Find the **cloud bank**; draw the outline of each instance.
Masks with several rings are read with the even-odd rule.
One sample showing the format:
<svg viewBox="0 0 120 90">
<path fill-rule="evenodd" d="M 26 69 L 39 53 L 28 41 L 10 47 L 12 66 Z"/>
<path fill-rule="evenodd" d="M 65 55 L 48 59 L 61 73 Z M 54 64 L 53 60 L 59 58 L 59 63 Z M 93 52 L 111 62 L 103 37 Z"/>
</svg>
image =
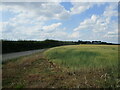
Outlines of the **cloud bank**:
<svg viewBox="0 0 120 90">
<path fill-rule="evenodd" d="M 97 3 L 87 2 L 81 3 L 71 2 L 72 8 L 71 6 L 70 10 L 67 10 L 64 8 L 69 6 L 64 6 L 60 3 L 62 2 L 26 2 L 5 2 L 0 4 L 0 7 L 2 7 L 0 10 L 3 16 L 3 19 L 1 23 L 0 21 L 0 31 L 2 31 L 2 34 L 1 39 L 20 40 L 18 39 L 33 40 L 42 40 L 49 39 L 68 40 L 105 40 L 109 42 L 117 42 L 118 34 L 117 36 L 118 29 L 118 25 L 117 18 L 118 14 L 117 9 L 117 3 Z M 80 15 L 83 13 L 88 12 L 92 7 L 94 10 L 95 6 L 100 7 L 106 4 L 105 9 L 103 9 L 103 13 L 101 14 L 97 14 L 94 12 L 90 17 L 84 18 L 83 17 L 84 20 L 83 21 L 79 21 L 79 25 L 76 24 L 76 22 L 70 22 L 75 26 L 69 30 L 68 30 L 70 26 L 69 27 L 65 25 L 69 19 L 74 18 L 76 17 L 76 15 Z M 89 12 L 86 16 L 88 15 L 89 17 Z M 77 17 L 78 18 L 82 18 L 78 16 Z"/>
</svg>

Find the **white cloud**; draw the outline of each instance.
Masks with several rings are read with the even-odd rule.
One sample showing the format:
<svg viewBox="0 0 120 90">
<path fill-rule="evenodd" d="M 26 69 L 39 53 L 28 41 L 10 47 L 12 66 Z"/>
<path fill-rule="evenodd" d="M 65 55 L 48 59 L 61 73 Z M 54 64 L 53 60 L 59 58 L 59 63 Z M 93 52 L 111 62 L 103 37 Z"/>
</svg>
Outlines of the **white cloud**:
<svg viewBox="0 0 120 90">
<path fill-rule="evenodd" d="M 117 29 L 116 30 L 110 31 L 109 31 L 103 36 L 109 38 L 114 38 L 120 36 L 120 35 Z"/>
<path fill-rule="evenodd" d="M 119 39 L 120 35 L 118 32 L 118 30 L 113 30 L 115 31 L 109 31 L 105 34 L 103 38 L 108 41 L 115 43 L 119 43 L 118 37 Z"/>
<path fill-rule="evenodd" d="M 112 3 L 114 4 L 111 4 L 108 6 L 106 8 L 103 14 L 104 15 L 92 15 L 91 18 L 86 19 L 82 22 L 81 22 L 79 26 L 74 29 L 74 31 L 85 30 L 90 30 L 96 32 L 102 32 L 106 30 L 109 30 L 112 24 L 112 27 L 114 24 L 115 28 L 113 29 L 116 29 L 117 25 L 116 27 L 117 23 L 116 25 L 117 22 L 112 21 L 111 18 L 113 16 L 117 16 L 117 8 L 116 3 Z"/>
<path fill-rule="evenodd" d="M 111 36 L 118 35 L 118 33 L 116 32 L 108 32 L 108 35 L 113 35 Z"/>
<path fill-rule="evenodd" d="M 69 1 L 74 2 L 119 2 L 119 0 L 0 0 L 3 2 L 65 2 Z"/>
<path fill-rule="evenodd" d="M 74 14 L 79 14 L 87 10 L 93 6 L 93 3 L 87 3 L 89 2 L 85 3 L 81 2 L 83 3 L 73 2 L 72 3 L 73 7 L 71 8 L 71 12 L 72 16 Z"/>
<path fill-rule="evenodd" d="M 107 7 L 106 8 L 103 14 L 105 16 L 111 18 L 113 16 L 118 16 L 118 10 L 117 12 L 118 3 L 109 3 L 111 4 Z"/>
<path fill-rule="evenodd" d="M 43 26 L 42 30 L 43 29 L 45 31 L 52 31 L 57 29 L 58 27 L 62 25 L 62 23 L 54 23 L 56 24 L 52 24 L 47 26 Z"/>
<path fill-rule="evenodd" d="M 86 37 L 81 37 L 82 39 L 97 40 L 104 40 L 112 42 L 114 42 L 115 41 L 116 43 L 119 35 L 118 34 L 118 22 L 116 20 L 112 19 L 113 16 L 117 17 L 117 6 L 116 4 L 118 3 L 110 3 L 106 8 L 102 15 L 93 15 L 89 18 L 85 19 L 84 21 L 80 22 L 79 26 L 73 29 L 75 30 L 72 31 L 76 31 L 78 32 L 82 35 Z"/>
<path fill-rule="evenodd" d="M 2 28 L 3 25 L 1 21 L 0 23 L 0 39 L 2 39 L 2 30 L 3 26 Z"/>
<path fill-rule="evenodd" d="M 19 26 L 19 24 L 17 25 L 13 25 L 9 23 L 5 22 L 7 23 L 4 23 L 3 28 L 4 30 L 2 31 L 3 37 L 4 39 L 17 40 L 21 39 L 22 40 L 44 40 L 48 38 L 52 38 L 54 39 L 58 37 L 59 37 L 58 39 L 62 38 L 60 37 L 64 38 L 65 37 L 67 33 L 63 31 L 66 29 L 64 28 L 59 28 L 60 25 L 62 25 L 62 23 L 54 23 L 50 25 L 46 26 L 45 26 L 41 24 L 41 25 L 37 23 L 35 25 L 31 26 L 29 26 L 25 27 L 24 24 Z"/>
<path fill-rule="evenodd" d="M 0 33 L 2 30 L 3 23 L 1 22 L 0 22 Z"/>
<path fill-rule="evenodd" d="M 69 11 L 66 11 L 65 8 L 58 3 L 57 2 L 53 3 L 54 2 L 49 3 L 51 2 L 47 3 L 43 2 L 35 3 L 37 2 L 29 3 L 24 3 L 26 2 L 22 3 L 24 2 L 18 3 L 12 3 L 8 2 L 10 3 L 4 3 L 1 5 L 3 8 L 3 10 L 7 10 L 12 12 L 20 14 L 25 17 L 30 17 L 28 18 L 32 17 L 32 18 L 34 17 L 41 20 L 57 19 L 64 19 L 68 18 L 70 14 L 69 15 Z"/>
<path fill-rule="evenodd" d="M 55 37 L 52 39 L 59 37 L 58 40 L 59 38 L 63 38 L 65 37 L 67 33 L 63 31 L 66 29 L 64 28 L 65 27 L 61 28 L 58 27 L 62 25 L 62 23 L 54 23 L 50 25 L 45 25 L 45 22 L 49 21 L 47 20 L 58 19 L 56 20 L 66 19 L 70 16 L 69 11 L 68 11 L 62 6 L 58 3 L 57 2 L 53 3 L 49 2 L 50 3 L 45 2 L 33 3 L 15 3 L 11 2 L 13 3 L 8 2 L 10 3 L 5 3 L 1 4 L 3 11 L 8 11 L 14 14 L 15 16 L 7 21 L 3 22 L 3 31 L 2 29 L 3 38 L 6 39 L 16 40 L 21 39 L 29 39 L 34 40 L 32 39 L 39 40 L 43 40 L 48 38 Z"/>
<path fill-rule="evenodd" d="M 70 36 L 71 39 L 79 39 L 80 35 L 81 34 L 77 31 L 73 32 Z"/>
<path fill-rule="evenodd" d="M 95 5 L 99 6 L 106 3 L 102 2 L 98 2 L 100 3 L 96 2 L 91 2 L 93 3 L 89 2 L 71 2 L 73 6 L 70 10 L 71 12 L 70 11 L 71 15 L 78 14 L 80 14 L 86 11 L 87 10 L 88 10 L 94 6 Z"/>
<path fill-rule="evenodd" d="M 90 19 L 86 19 L 82 22 L 81 22 L 79 26 L 74 29 L 74 31 L 85 30 L 90 30 L 95 32 L 99 32 L 103 31 L 107 29 L 107 25 L 105 21 L 104 20 L 106 19 L 99 17 L 101 16 L 92 15 Z"/>
<path fill-rule="evenodd" d="M 75 14 L 80 14 L 85 11 L 97 4 L 98 6 L 103 3 L 99 3 L 101 4 L 95 3 L 82 3 L 72 2 L 73 6 L 70 10 L 71 11 L 67 11 L 63 6 L 56 2 L 55 3 L 51 2 L 47 3 L 43 2 L 38 3 L 22 3 L 18 2 L 20 3 L 4 3 L 2 4 L 3 10 L 8 11 L 15 14 L 15 16 L 7 21 L 3 23 L 3 38 L 8 39 L 16 39 L 37 40 L 43 40 L 48 38 L 62 40 L 73 40 L 84 39 L 82 40 L 88 39 L 92 40 L 94 39 L 99 40 L 99 39 L 103 40 L 109 37 L 115 36 L 115 34 L 116 34 L 114 30 L 117 30 L 117 22 L 111 20 L 111 17 L 114 16 L 116 17 L 117 16 L 116 5 L 112 6 L 114 4 L 110 4 L 105 10 L 103 14 L 104 15 L 93 15 L 89 18 L 86 19 L 82 22 L 80 22 L 79 26 L 75 28 L 73 32 L 68 32 L 64 30 L 67 30 L 63 27 L 61 21 L 60 23 L 60 20 L 65 20 L 71 16 Z M 58 23 L 50 23 L 50 25 L 45 25 L 45 21 L 46 22 L 50 20 L 59 20 L 59 21 Z M 87 32 L 88 30 L 88 34 Z M 90 30 L 90 34 L 89 32 Z"/>
</svg>

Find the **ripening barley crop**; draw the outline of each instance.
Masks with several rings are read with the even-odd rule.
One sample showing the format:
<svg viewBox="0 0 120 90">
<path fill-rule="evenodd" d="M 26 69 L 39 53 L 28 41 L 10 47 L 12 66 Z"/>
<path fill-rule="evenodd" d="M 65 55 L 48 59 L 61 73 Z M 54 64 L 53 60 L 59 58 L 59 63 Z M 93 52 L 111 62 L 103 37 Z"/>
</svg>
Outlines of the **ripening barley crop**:
<svg viewBox="0 0 120 90">
<path fill-rule="evenodd" d="M 65 67 L 68 67 L 72 69 L 76 69 L 87 68 L 87 69 L 92 68 L 103 68 L 108 67 L 106 68 L 111 67 L 117 67 L 118 61 L 118 45 L 70 45 L 66 46 L 63 46 L 52 48 L 48 50 L 44 53 L 47 58 L 52 61 L 61 65 Z"/>
</svg>

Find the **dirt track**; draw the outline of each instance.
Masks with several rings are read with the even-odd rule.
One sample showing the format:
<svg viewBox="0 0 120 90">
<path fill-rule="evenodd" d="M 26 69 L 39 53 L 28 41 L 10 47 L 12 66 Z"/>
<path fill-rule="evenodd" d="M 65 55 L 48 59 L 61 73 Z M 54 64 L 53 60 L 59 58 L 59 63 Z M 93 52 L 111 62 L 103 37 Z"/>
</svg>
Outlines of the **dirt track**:
<svg viewBox="0 0 120 90">
<path fill-rule="evenodd" d="M 20 52 L 11 53 L 5 54 L 2 55 L 2 61 L 4 61 L 12 59 L 17 58 L 21 56 L 29 55 L 34 53 L 41 52 L 46 49 L 40 49 L 38 50 L 33 50 Z"/>
</svg>

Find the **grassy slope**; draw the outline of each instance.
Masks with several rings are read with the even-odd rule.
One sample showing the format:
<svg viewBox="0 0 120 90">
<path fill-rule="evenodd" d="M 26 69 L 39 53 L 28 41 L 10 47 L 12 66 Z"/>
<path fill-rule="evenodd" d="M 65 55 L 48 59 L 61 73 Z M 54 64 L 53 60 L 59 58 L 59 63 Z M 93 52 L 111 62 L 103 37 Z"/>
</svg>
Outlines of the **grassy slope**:
<svg viewBox="0 0 120 90">
<path fill-rule="evenodd" d="M 65 80 L 63 81 L 64 78 L 69 79 L 69 75 L 67 78 L 68 73 L 67 75 L 65 69 L 62 70 L 62 72 L 59 66 L 54 64 L 51 62 L 50 62 L 46 59 L 44 57 L 42 54 L 43 53 L 36 53 L 38 54 L 34 54 L 30 56 L 27 56 L 12 60 L 7 62 L 3 64 L 3 71 L 2 75 L 3 75 L 2 81 L 3 85 L 3 88 L 45 88 L 50 87 L 48 88 L 57 87 L 61 87 L 61 84 L 63 88 L 64 82 Z M 70 85 L 71 87 L 73 86 L 71 85 Z M 66 73 L 64 73 L 65 71 Z M 59 79 L 59 83 L 58 81 Z"/>
<path fill-rule="evenodd" d="M 96 68 L 115 67 L 115 69 L 118 63 L 118 46 L 116 45 L 77 45 L 75 46 L 64 46 L 60 47 L 52 48 L 45 52 L 45 54 L 49 60 L 53 61 L 57 63 L 60 63 L 61 65 L 75 69 L 85 68 L 89 69 L 87 68 Z"/>
<path fill-rule="evenodd" d="M 103 87 L 118 87 L 119 82 L 117 78 L 116 69 L 113 73 L 113 70 L 110 68 L 100 68 L 96 70 L 85 70 L 87 69 L 81 70 L 83 69 L 75 70 L 75 69 L 71 71 L 70 68 L 66 67 L 63 67 L 64 65 L 63 66 L 59 64 L 47 59 L 43 54 L 43 53 L 37 53 L 30 56 L 27 56 L 15 59 L 8 62 L 4 63 L 2 68 L 3 72 L 2 71 L 3 79 L 2 77 L 3 88 L 27 88 L 62 88 L 78 88 L 92 87 L 96 88 Z M 44 52 L 46 53 L 48 53 L 49 50 Z M 74 49 L 73 46 L 68 46 L 71 47 Z M 62 50 L 63 49 L 60 49 L 60 53 Z M 76 47 L 80 48 L 79 46 Z M 66 47 L 67 46 L 63 47 L 66 48 Z M 60 48 L 62 47 L 57 47 Z M 55 49 L 57 48 L 52 48 Z M 70 52 L 69 50 L 69 52 L 68 55 Z M 73 51 L 75 50 L 71 50 Z"/>
<path fill-rule="evenodd" d="M 63 46 L 49 49 L 49 50 L 44 53 L 44 54 L 49 60 L 61 65 L 62 66 L 68 68 L 73 71 L 77 72 L 82 71 L 86 72 L 93 71 L 98 73 L 98 72 L 103 70 L 103 73 L 104 71 L 106 77 L 109 78 L 108 81 L 105 82 L 108 83 L 108 87 L 113 85 L 113 86 L 118 86 L 117 83 L 120 82 L 118 79 L 118 49 L 118 45 L 74 45 L 76 46 L 71 45 L 69 46 Z M 98 82 L 102 82 L 100 81 L 98 80 Z M 105 85 L 107 86 L 106 84 L 103 85 Z M 114 85 L 112 84 L 114 83 Z"/>
</svg>

